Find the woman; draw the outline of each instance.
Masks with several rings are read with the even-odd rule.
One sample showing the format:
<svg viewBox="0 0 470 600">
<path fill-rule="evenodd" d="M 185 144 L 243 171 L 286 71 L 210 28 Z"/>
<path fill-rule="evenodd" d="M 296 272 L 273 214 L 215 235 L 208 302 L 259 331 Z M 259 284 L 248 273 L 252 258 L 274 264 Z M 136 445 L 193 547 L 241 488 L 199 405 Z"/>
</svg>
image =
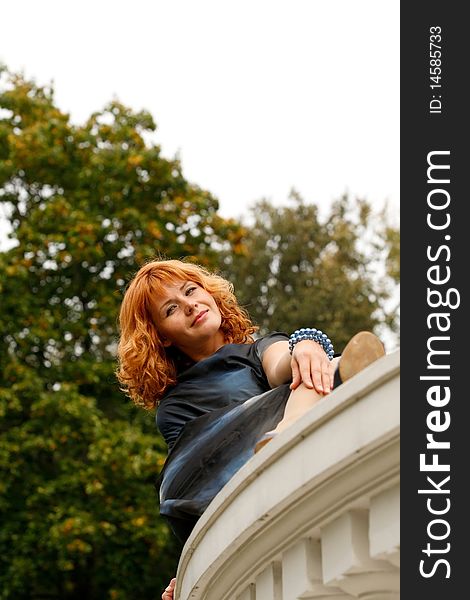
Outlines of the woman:
<svg viewBox="0 0 470 600">
<path fill-rule="evenodd" d="M 168 520 L 175 534 L 184 543 L 195 524 L 213 498 L 241 466 L 270 440 L 296 420 L 337 385 L 383 354 L 383 344 L 372 334 L 364 331 L 353 338 L 340 358 L 333 358 L 333 347 L 326 335 L 314 329 L 299 330 L 290 336 L 276 332 L 254 339 L 256 328 L 243 308 L 239 306 L 230 283 L 200 266 L 178 260 L 155 260 L 142 267 L 129 285 L 121 305 L 118 379 L 137 405 L 150 409 L 157 407 L 157 425 L 168 445 L 169 453 L 159 479 L 160 511 Z"/>
</svg>

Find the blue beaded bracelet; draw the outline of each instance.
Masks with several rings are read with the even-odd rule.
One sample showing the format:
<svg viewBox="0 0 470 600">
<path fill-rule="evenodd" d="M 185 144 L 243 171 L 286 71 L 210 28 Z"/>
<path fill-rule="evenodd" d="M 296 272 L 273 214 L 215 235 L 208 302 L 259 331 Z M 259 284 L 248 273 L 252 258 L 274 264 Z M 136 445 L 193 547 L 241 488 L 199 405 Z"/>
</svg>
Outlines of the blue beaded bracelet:
<svg viewBox="0 0 470 600">
<path fill-rule="evenodd" d="M 292 355 L 295 344 L 303 340 L 312 340 L 320 344 L 330 360 L 332 360 L 334 356 L 333 344 L 326 334 L 321 331 L 314 328 L 301 328 L 292 333 L 289 340 L 289 351 Z"/>
</svg>

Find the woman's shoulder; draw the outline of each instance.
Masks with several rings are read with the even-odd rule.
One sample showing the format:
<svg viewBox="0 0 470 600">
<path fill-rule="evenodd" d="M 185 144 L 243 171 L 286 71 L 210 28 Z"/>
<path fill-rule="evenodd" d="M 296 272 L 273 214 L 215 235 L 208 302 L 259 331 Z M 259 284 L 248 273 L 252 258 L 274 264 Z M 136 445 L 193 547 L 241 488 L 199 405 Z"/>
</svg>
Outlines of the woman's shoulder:
<svg viewBox="0 0 470 600">
<path fill-rule="evenodd" d="M 282 332 L 275 331 L 258 337 L 253 342 L 245 343 L 230 343 L 223 346 L 210 356 L 198 362 L 189 365 L 178 372 L 176 384 L 167 389 L 160 401 L 159 409 L 166 408 L 182 397 L 187 397 L 188 389 L 192 396 L 198 388 L 211 382 L 220 373 L 224 374 L 232 370 L 236 370 L 242 367 L 248 367 L 259 369 L 264 351 L 272 344 L 279 341 L 288 341 L 288 335 Z"/>
</svg>

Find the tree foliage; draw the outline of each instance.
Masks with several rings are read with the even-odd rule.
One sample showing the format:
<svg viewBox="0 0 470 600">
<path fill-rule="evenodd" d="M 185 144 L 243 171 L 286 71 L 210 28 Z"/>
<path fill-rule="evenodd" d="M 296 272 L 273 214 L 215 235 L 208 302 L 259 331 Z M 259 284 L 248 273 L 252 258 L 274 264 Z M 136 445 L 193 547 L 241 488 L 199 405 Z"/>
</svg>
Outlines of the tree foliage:
<svg viewBox="0 0 470 600">
<path fill-rule="evenodd" d="M 158 522 L 154 495 L 152 491 L 155 472 L 162 464 L 164 453 L 162 441 L 121 420 L 108 418 L 98 407 L 95 399 L 79 394 L 74 384 L 63 384 L 60 389 L 45 391 L 44 383 L 31 368 L 18 365 L 9 369 L 10 387 L 0 390 L 0 412 L 3 424 L 0 459 L 1 479 L 0 581 L 0 598 L 156 598 L 155 588 L 161 589 L 176 566 L 170 531 Z"/>
<path fill-rule="evenodd" d="M 0 324 L 1 432 L 0 459 L 1 471 L 0 598 L 153 598 L 174 573 L 178 551 L 164 521 L 158 518 L 154 481 L 165 457 L 165 448 L 156 431 L 153 415 L 130 407 L 114 377 L 118 311 L 125 284 L 145 260 L 160 254 L 175 258 L 190 256 L 211 267 L 217 259 L 217 248 L 240 245 L 242 231 L 236 223 L 219 217 L 217 199 L 184 178 L 179 161 L 164 158 L 151 136 L 156 126 L 149 112 L 135 112 L 116 101 L 91 116 L 84 125 L 76 125 L 55 105 L 53 90 L 2 69 L 0 75 L 0 199 L 10 218 L 12 247 L 0 255 Z"/>
<path fill-rule="evenodd" d="M 290 331 L 300 326 L 317 326 L 329 332 L 338 351 L 353 332 L 395 322 L 383 306 L 391 292 L 391 279 L 398 277 L 398 232 L 383 219 L 377 228 L 369 204 L 343 198 L 334 204 L 325 220 L 319 219 L 318 210 L 294 194 L 292 205 L 276 208 L 264 200 L 253 207 L 254 223 L 251 227 L 219 217 L 217 199 L 184 178 L 179 160 L 164 158 L 152 138 L 156 125 L 148 111 L 135 112 L 115 100 L 78 126 L 55 105 L 53 87 L 40 86 L 0 67 L 0 199 L 12 226 L 10 249 L 0 254 L 0 382 L 0 598 L 4 600 L 33 598 L 100 599 L 156 598 L 174 571 L 179 550 L 165 523 L 159 518 L 153 484 L 165 457 L 165 447 L 155 428 L 153 414 L 135 410 L 120 392 L 114 375 L 118 311 L 126 283 L 143 262 L 159 254 L 172 258 L 191 257 L 210 268 L 219 266 L 264 332 L 271 329 Z"/>
<path fill-rule="evenodd" d="M 333 204 L 327 217 L 320 219 L 317 205 L 306 203 L 294 190 L 288 204 L 277 208 L 264 199 L 252 207 L 253 222 L 244 239 L 244 253 L 237 256 L 225 253 L 223 270 L 226 276 L 233 281 L 239 297 L 263 332 L 278 330 L 290 332 L 300 327 L 314 326 L 326 331 L 335 344 L 335 350 L 340 351 L 351 336 L 358 331 L 379 329 L 382 325 L 396 330 L 396 315 L 387 311 L 386 304 L 394 288 L 394 282 L 385 274 L 384 264 L 390 264 L 391 241 L 397 242 L 397 232 L 386 220 L 384 214 L 374 215 L 370 205 L 364 200 L 353 201 L 345 195 Z"/>
</svg>

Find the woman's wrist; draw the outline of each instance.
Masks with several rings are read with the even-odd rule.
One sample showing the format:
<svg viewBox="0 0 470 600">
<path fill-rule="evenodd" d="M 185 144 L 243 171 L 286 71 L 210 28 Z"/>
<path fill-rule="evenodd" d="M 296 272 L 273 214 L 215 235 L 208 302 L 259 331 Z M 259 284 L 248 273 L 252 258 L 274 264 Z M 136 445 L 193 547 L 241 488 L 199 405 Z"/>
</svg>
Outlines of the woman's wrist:
<svg viewBox="0 0 470 600">
<path fill-rule="evenodd" d="M 314 328 L 301 328 L 292 333 L 289 339 L 289 351 L 292 356 L 295 346 L 295 345 L 301 341 L 308 340 L 314 341 L 321 346 L 327 355 L 330 361 L 334 358 L 334 353 L 333 344 L 326 334 L 321 331 Z"/>
</svg>

